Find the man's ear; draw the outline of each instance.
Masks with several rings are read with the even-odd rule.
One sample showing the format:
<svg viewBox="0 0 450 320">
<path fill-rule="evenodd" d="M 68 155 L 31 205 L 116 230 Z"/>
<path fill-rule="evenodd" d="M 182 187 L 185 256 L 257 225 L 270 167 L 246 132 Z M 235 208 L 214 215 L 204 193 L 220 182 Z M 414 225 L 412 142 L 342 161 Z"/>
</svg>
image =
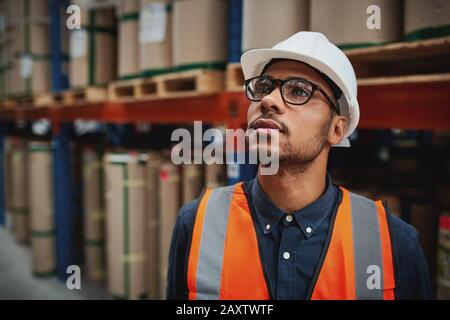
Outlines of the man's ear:
<svg viewBox="0 0 450 320">
<path fill-rule="evenodd" d="M 346 131 L 347 131 L 347 127 L 348 123 L 346 117 L 341 115 L 337 115 L 333 117 L 332 122 L 328 136 L 328 141 L 331 145 L 335 145 L 340 143 L 343 139 Z"/>
</svg>

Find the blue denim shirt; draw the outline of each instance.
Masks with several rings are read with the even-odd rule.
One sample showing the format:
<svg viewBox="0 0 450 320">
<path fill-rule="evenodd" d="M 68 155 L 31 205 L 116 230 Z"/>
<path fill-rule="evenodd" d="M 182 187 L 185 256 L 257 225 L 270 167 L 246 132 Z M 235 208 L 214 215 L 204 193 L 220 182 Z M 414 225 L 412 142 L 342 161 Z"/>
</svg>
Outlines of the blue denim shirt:
<svg viewBox="0 0 450 320">
<path fill-rule="evenodd" d="M 307 299 L 311 289 L 312 283 L 329 230 L 332 215 L 337 208 L 340 191 L 330 180 L 327 175 L 326 188 L 322 195 L 313 203 L 291 214 L 287 214 L 275 206 L 261 188 L 257 179 L 246 182 L 244 188 L 248 196 L 253 217 L 256 221 L 258 239 L 262 247 L 262 259 L 269 283 L 270 296 L 275 299 Z M 395 292 L 397 299 L 433 299 L 427 264 L 423 253 L 418 241 L 418 235 L 415 229 L 397 217 L 391 215 L 391 227 L 397 288 Z M 191 239 L 198 201 L 194 200 L 181 209 L 174 228 L 169 256 L 169 261 L 167 299 L 187 299 L 187 264 Z"/>
</svg>

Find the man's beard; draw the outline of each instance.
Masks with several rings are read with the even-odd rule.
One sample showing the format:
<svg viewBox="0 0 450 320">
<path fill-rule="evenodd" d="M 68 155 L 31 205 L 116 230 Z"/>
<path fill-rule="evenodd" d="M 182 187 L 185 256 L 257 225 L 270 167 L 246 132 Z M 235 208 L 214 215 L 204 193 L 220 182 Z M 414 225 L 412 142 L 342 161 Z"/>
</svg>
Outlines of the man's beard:
<svg viewBox="0 0 450 320">
<path fill-rule="evenodd" d="M 326 145 L 328 133 L 332 122 L 332 118 L 331 116 L 322 127 L 319 133 L 317 134 L 302 145 L 296 148 L 288 143 L 282 146 L 279 161 L 279 169 L 278 174 L 279 176 L 290 175 L 298 175 L 304 173 L 313 162 L 320 154 Z"/>
</svg>

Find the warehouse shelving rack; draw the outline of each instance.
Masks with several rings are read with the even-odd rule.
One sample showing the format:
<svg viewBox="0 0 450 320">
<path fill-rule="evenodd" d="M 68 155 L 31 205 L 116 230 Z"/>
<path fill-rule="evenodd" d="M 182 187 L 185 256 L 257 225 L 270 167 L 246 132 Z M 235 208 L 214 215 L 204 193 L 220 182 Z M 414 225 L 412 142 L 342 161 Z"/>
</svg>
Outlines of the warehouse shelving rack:
<svg viewBox="0 0 450 320">
<path fill-rule="evenodd" d="M 199 120 L 215 125 L 224 125 L 229 128 L 237 128 L 245 126 L 249 102 L 238 85 L 238 91 L 230 92 L 224 91 L 211 94 L 183 97 L 121 102 L 81 103 L 65 106 L 32 107 L 0 111 L 0 162 L 4 159 L 3 144 L 6 124 L 18 120 L 28 120 L 49 119 L 52 123 L 52 140 L 54 156 L 54 175 L 57 270 L 59 279 L 63 280 L 67 277 L 66 268 L 74 262 L 73 237 L 72 228 L 75 211 L 72 198 L 70 171 L 70 155 L 69 150 L 71 123 L 78 119 L 94 120 L 106 123 L 123 123 L 183 124 Z M 392 44 L 380 47 L 354 49 L 346 53 L 360 72 L 358 96 L 361 112 L 360 128 L 436 130 L 450 130 L 450 73 L 438 73 L 413 75 L 404 73 L 395 62 L 393 67 L 380 66 L 377 62 L 396 61 L 404 57 L 417 58 L 439 56 L 437 67 L 450 63 L 450 37 L 442 39 L 421 41 L 422 42 Z M 52 86 L 55 93 L 67 88 L 67 81 L 61 69 L 60 38 L 60 28 L 52 28 L 51 36 L 52 52 Z M 66 2 L 62 0 L 49 1 L 52 25 L 60 25 L 60 6 Z M 3 183 L 3 170 L 0 174 L 0 225 L 5 223 Z M 378 75 L 381 70 L 389 76 Z M 445 72 L 450 72 L 450 67 L 444 67 Z M 405 68 L 411 68 L 406 63 Z"/>
</svg>

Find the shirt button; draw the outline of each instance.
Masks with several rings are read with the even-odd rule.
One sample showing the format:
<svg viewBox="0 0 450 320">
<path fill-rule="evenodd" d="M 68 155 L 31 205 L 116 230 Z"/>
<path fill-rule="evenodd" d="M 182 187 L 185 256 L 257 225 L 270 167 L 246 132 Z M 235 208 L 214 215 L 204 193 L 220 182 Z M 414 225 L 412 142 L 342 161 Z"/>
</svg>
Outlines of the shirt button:
<svg viewBox="0 0 450 320">
<path fill-rule="evenodd" d="M 292 215 L 287 215 L 285 219 L 286 219 L 286 221 L 290 223 L 293 219 Z"/>
<path fill-rule="evenodd" d="M 306 231 L 309 235 L 312 231 L 312 228 L 311 227 L 307 227 L 306 230 Z"/>
<path fill-rule="evenodd" d="M 286 260 L 288 260 L 290 257 L 290 253 L 288 252 L 284 252 L 283 254 L 283 258 Z"/>
<path fill-rule="evenodd" d="M 271 227 L 270 224 L 266 224 L 265 228 L 268 232 L 269 231 Z"/>
</svg>

